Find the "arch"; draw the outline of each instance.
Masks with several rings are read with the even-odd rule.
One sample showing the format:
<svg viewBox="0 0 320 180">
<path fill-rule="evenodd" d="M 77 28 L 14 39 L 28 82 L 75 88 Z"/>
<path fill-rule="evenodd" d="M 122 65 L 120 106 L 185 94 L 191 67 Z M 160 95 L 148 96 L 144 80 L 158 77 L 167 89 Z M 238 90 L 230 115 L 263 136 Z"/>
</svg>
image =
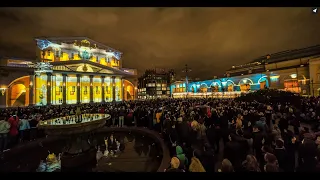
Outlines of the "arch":
<svg viewBox="0 0 320 180">
<path fill-rule="evenodd" d="M 29 94 L 30 88 L 29 90 L 30 84 L 30 77 L 28 76 L 24 76 L 14 80 L 8 85 L 6 102 L 6 106 L 9 107 L 24 106 L 28 106 L 29 104 Z"/>
<path fill-rule="evenodd" d="M 213 81 L 215 82 L 212 82 L 210 86 L 217 86 L 221 87 L 221 84 L 219 82 Z"/>
<path fill-rule="evenodd" d="M 233 86 L 237 84 L 233 83 L 235 82 L 231 80 L 228 80 L 224 82 L 227 82 L 227 86 L 229 81 L 231 83 L 232 83 Z"/>
<path fill-rule="evenodd" d="M 267 76 L 263 76 L 259 78 L 258 83 L 262 82 L 261 81 L 261 80 L 266 79 L 267 81 Z"/>
<path fill-rule="evenodd" d="M 206 83 L 202 83 L 201 82 L 200 87 L 204 87 L 208 88 L 208 85 Z"/>
<path fill-rule="evenodd" d="M 200 86 L 199 91 L 202 92 L 207 92 L 209 87 L 208 86 L 207 84 L 203 83 L 201 83 Z"/>
<path fill-rule="evenodd" d="M 239 81 L 239 84 L 240 86 L 243 82 L 243 84 L 247 84 L 251 85 L 254 84 L 252 80 L 249 78 L 244 78 Z M 245 83 L 245 81 L 246 81 L 246 82 Z"/>
<path fill-rule="evenodd" d="M 268 76 L 263 76 L 259 78 L 258 83 L 260 85 L 260 89 L 264 89 L 270 87 L 269 85 L 269 81 L 267 77 Z"/>
<path fill-rule="evenodd" d="M 125 91 L 124 95 L 124 99 L 127 100 L 133 100 L 135 99 L 134 95 L 135 97 L 135 87 L 133 83 L 128 80 L 124 79 L 123 82 Z"/>
<path fill-rule="evenodd" d="M 10 87 L 12 84 L 18 82 L 16 81 L 21 81 L 22 80 L 23 82 L 24 78 L 29 78 L 29 76 L 23 76 L 18 78 L 17 78 L 10 83 L 9 83 L 8 87 Z"/>
</svg>

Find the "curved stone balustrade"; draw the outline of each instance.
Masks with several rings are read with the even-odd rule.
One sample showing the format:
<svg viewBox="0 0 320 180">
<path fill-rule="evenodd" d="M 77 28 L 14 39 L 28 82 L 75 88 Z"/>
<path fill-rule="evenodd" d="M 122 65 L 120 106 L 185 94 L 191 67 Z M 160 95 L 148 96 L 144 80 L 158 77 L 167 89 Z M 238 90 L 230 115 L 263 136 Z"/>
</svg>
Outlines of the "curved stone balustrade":
<svg viewBox="0 0 320 180">
<path fill-rule="evenodd" d="M 104 126 L 107 120 L 108 120 L 112 117 L 108 114 L 82 114 L 82 121 L 80 122 L 75 122 L 78 120 L 76 115 L 57 118 L 52 119 L 44 121 L 41 121 L 38 126 L 39 129 L 44 129 L 47 135 L 68 135 L 86 133 L 95 130 Z"/>
</svg>

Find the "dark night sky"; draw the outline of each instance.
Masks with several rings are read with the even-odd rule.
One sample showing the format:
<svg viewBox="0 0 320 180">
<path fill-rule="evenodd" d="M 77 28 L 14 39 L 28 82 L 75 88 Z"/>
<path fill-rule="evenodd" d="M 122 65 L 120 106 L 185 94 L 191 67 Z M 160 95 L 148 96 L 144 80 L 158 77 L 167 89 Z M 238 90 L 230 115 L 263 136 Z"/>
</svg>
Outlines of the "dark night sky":
<svg viewBox="0 0 320 180">
<path fill-rule="evenodd" d="M 305 47 L 320 44 L 320 14 L 315 15 L 311 13 L 311 8 L 0 8 L 0 21 L 2 25 L 0 29 L 0 56 L 35 58 L 35 45 L 33 38 L 39 36 L 85 36 L 119 50 L 123 52 L 124 67 L 137 68 L 140 73 L 147 68 L 155 67 L 174 68 L 179 74 L 186 63 L 193 69 L 191 76 L 195 78 L 207 79 L 223 73 L 227 69 L 236 64 L 246 63 L 256 58 L 267 54 L 285 50 Z"/>
</svg>

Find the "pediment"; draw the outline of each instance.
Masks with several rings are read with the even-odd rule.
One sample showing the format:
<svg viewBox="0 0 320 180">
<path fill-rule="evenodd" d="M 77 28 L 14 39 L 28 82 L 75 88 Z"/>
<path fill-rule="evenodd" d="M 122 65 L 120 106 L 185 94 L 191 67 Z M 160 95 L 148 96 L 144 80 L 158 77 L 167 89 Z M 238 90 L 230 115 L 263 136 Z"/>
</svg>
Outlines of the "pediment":
<svg viewBox="0 0 320 180">
<path fill-rule="evenodd" d="M 67 71 L 76 72 L 88 72 L 106 74 L 114 74 L 121 75 L 130 76 L 133 74 L 124 70 L 117 69 L 99 64 L 90 61 L 82 60 L 78 60 L 76 61 L 66 61 L 54 62 L 50 63 L 53 65 L 53 70 Z"/>
<path fill-rule="evenodd" d="M 71 69 L 72 71 L 81 72 L 88 72 L 101 73 L 110 74 L 114 74 L 114 72 L 110 70 L 95 66 L 90 64 L 85 63 L 82 63 L 78 64 L 66 65 L 68 69 Z"/>
</svg>

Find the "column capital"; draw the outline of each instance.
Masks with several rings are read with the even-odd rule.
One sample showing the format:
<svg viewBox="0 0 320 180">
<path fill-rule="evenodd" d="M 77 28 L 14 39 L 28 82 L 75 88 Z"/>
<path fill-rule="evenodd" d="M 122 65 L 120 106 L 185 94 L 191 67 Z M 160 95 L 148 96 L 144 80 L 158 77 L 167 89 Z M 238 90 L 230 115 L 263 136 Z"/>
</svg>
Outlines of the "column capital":
<svg viewBox="0 0 320 180">
<path fill-rule="evenodd" d="M 76 74 L 76 77 L 81 77 L 81 74 Z"/>
<path fill-rule="evenodd" d="M 89 75 L 89 78 L 93 78 L 95 76 L 93 75 Z"/>
</svg>

